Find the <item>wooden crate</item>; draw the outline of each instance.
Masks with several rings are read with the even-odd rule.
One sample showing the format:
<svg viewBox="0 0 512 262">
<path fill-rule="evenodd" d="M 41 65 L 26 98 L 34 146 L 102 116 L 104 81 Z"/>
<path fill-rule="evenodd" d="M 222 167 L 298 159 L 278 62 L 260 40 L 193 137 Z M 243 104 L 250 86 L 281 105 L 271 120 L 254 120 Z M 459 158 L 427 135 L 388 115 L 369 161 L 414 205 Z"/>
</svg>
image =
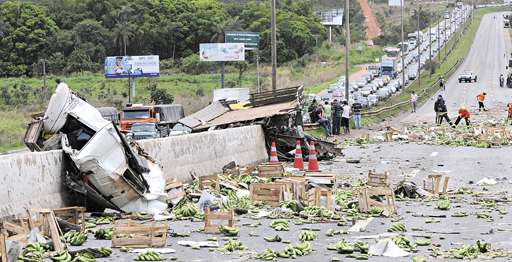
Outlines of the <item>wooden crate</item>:
<svg viewBox="0 0 512 262">
<path fill-rule="evenodd" d="M 55 217 L 54 212 L 50 209 L 29 209 L 28 212 L 28 216 L 30 229 L 38 228 L 43 235 L 48 237 L 52 240 L 55 251 L 60 253 L 65 250 L 65 245 L 61 241 L 60 237 L 61 231 Z"/>
<path fill-rule="evenodd" d="M 116 223 L 112 237 L 112 247 L 136 247 L 140 248 L 149 247 L 162 247 L 166 245 L 167 236 L 168 232 L 168 223 L 158 223 L 153 221 L 147 224 L 139 224 L 133 223 L 130 219 L 125 223 Z"/>
<path fill-rule="evenodd" d="M 7 237 L 7 233 L 3 230 L 1 231 L 0 232 L 0 261 L 3 262 L 8 262 L 7 257 L 7 249 L 6 245 Z"/>
<path fill-rule="evenodd" d="M 280 179 L 279 179 L 274 182 L 279 183 L 286 184 L 287 186 L 286 190 L 289 190 L 290 196 L 291 199 L 296 200 L 305 200 L 306 198 L 306 181 L 304 177 L 288 177 Z"/>
<path fill-rule="evenodd" d="M 220 192 L 220 182 L 219 175 L 211 175 L 209 176 L 203 176 L 199 177 L 199 189 L 202 190 L 203 190 L 208 187 L 217 192 Z"/>
<path fill-rule="evenodd" d="M 250 195 L 251 201 L 261 201 L 273 207 L 278 207 L 284 199 L 284 194 L 286 191 L 286 185 L 279 183 L 250 183 Z"/>
<path fill-rule="evenodd" d="M 219 225 L 221 224 L 213 223 L 211 222 L 218 221 L 227 221 L 227 225 L 231 227 L 235 226 L 235 214 L 233 209 L 230 210 L 226 212 L 213 212 L 208 208 L 206 208 L 204 212 L 205 216 L 205 220 L 204 231 L 206 233 L 219 233 Z"/>
<path fill-rule="evenodd" d="M 263 178 L 270 178 L 283 177 L 284 175 L 284 166 L 281 164 L 272 164 L 264 163 L 266 164 L 262 164 L 258 165 L 257 169 L 258 171 L 258 175 L 256 176 Z"/>
<path fill-rule="evenodd" d="M 18 242 L 23 246 L 27 244 L 27 237 L 30 231 L 29 224 L 28 226 L 28 221 L 29 220 L 20 218 L 21 219 L 16 219 L 12 221 L 4 221 L 1 226 L 4 233 L 6 233 L 7 240 L 10 240 Z"/>
<path fill-rule="evenodd" d="M 368 186 L 379 187 L 389 187 L 390 185 L 389 176 L 389 172 L 379 173 L 378 173 L 374 170 L 370 170 L 368 174 L 368 179 L 367 184 Z"/>
<path fill-rule="evenodd" d="M 317 174 L 307 173 L 305 177 L 305 180 L 309 183 L 313 183 L 319 185 L 325 186 L 332 187 L 336 184 L 336 175 L 332 174 L 328 174 L 318 173 Z"/>
<path fill-rule="evenodd" d="M 388 187 L 365 187 L 359 191 L 359 212 L 366 212 L 372 207 L 379 207 L 384 210 L 383 214 L 387 216 L 396 213 L 397 209 L 396 209 L 394 192 Z M 384 198 L 382 202 L 374 199 L 371 197 L 379 197 Z"/>
<path fill-rule="evenodd" d="M 424 180 L 423 181 L 423 189 L 435 195 L 444 194 L 446 194 L 448 186 L 449 178 L 448 176 L 444 176 L 444 180 L 441 178 L 443 178 L 443 176 L 439 174 L 436 174 L 432 175 L 428 175 L 428 177 Z M 441 186 L 441 179 L 442 181 L 443 180 L 443 185 L 442 189 L 440 188 Z"/>
<path fill-rule="evenodd" d="M 331 190 L 327 188 L 322 188 L 319 187 L 311 189 L 308 192 L 308 206 L 324 207 L 330 210 L 333 210 L 334 206 L 333 205 L 333 197 L 332 190 Z M 326 205 L 324 206 L 321 205 L 321 200 L 322 196 L 326 198 Z"/>
<path fill-rule="evenodd" d="M 166 182 L 165 191 L 167 195 L 167 203 L 171 203 L 174 205 L 178 203 L 186 194 L 183 187 L 183 183 L 178 181 L 173 180 L 169 180 L 167 181 Z"/>
<path fill-rule="evenodd" d="M 74 206 L 76 207 L 69 207 L 52 209 L 56 217 L 57 217 L 70 223 L 75 225 L 80 226 L 81 233 L 85 231 L 85 208 L 83 207 L 78 207 Z"/>
</svg>

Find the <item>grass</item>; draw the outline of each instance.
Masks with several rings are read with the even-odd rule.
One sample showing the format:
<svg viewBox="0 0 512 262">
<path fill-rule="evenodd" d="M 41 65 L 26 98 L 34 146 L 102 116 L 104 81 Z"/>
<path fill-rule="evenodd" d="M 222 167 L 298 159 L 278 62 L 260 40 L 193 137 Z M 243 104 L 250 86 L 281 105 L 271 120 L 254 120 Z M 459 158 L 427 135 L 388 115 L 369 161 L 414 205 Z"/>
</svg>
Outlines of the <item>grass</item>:
<svg viewBox="0 0 512 262">
<path fill-rule="evenodd" d="M 29 115 L 17 112 L 11 111 L 2 111 L 0 114 L 1 123 L 0 128 L 0 152 L 4 152 L 18 148 L 22 147 L 23 145 L 22 139 L 20 135 L 24 133 L 26 128 L 25 124 L 29 120 Z"/>
<path fill-rule="evenodd" d="M 441 58 L 446 50 L 456 45 L 451 54 L 447 56 L 445 61 L 443 62 L 435 73 L 430 76 L 429 72 L 423 72 L 421 75 L 421 88 L 419 85 L 418 81 L 414 81 L 407 89 L 398 96 L 393 97 L 380 104 L 376 107 L 371 109 L 372 111 L 383 107 L 387 107 L 401 102 L 408 101 L 413 90 L 418 93 L 427 88 L 429 92 L 425 95 L 419 98 L 419 103 L 422 104 L 430 98 L 439 88 L 429 88 L 438 80 L 441 75 L 446 76 L 448 70 L 456 64 L 458 60 L 462 59 L 468 54 L 480 24 L 482 17 L 486 14 L 499 11 L 497 8 L 485 8 L 483 9 L 477 9 L 474 14 L 474 18 L 469 24 L 465 33 L 461 38 L 460 42 L 456 44 L 456 36 L 452 38 L 442 50 L 441 53 Z M 367 126 L 373 124 L 377 123 L 410 109 L 410 106 L 406 104 L 393 110 L 385 111 L 376 115 L 364 117 L 363 125 Z"/>
</svg>

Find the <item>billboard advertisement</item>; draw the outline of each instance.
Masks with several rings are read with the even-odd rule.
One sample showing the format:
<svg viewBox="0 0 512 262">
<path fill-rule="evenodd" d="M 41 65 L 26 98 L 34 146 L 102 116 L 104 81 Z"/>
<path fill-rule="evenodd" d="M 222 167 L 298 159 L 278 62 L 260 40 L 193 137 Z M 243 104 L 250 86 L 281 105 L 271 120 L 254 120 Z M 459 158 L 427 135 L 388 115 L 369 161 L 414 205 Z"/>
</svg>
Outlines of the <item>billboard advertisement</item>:
<svg viewBox="0 0 512 262">
<path fill-rule="evenodd" d="M 224 62 L 233 61 L 245 61 L 245 50 L 244 43 L 204 43 L 200 45 L 200 60 L 203 61 L 213 62 L 226 61 Z"/>
<path fill-rule="evenodd" d="M 155 55 L 151 55 L 147 56 L 114 56 L 105 58 L 105 78 L 117 78 L 140 77 L 157 77 L 160 75 L 159 70 L 159 56 Z"/>
<path fill-rule="evenodd" d="M 400 7 L 402 5 L 402 1 L 405 2 L 405 0 L 388 0 L 388 5 L 392 7 L 392 6 L 396 6 Z"/>
<path fill-rule="evenodd" d="M 226 32 L 225 35 L 225 42 L 228 43 L 244 43 L 245 45 L 245 50 L 257 50 L 258 48 L 260 38 L 259 33 L 255 32 L 238 32 L 234 31 L 236 32 Z"/>
</svg>

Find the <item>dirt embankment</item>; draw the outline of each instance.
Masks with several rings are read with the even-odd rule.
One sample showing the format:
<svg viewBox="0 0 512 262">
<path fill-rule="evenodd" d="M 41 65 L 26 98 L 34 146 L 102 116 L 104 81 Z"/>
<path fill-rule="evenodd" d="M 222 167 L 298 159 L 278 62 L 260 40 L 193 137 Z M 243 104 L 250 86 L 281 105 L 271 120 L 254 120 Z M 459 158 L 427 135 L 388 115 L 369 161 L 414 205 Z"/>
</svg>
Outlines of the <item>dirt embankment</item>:
<svg viewBox="0 0 512 262">
<path fill-rule="evenodd" d="M 368 0 L 359 0 L 363 13 L 365 17 L 365 22 L 367 29 L 366 31 L 368 40 L 372 40 L 379 36 L 381 32 L 381 30 L 377 20 L 368 2 Z"/>
</svg>

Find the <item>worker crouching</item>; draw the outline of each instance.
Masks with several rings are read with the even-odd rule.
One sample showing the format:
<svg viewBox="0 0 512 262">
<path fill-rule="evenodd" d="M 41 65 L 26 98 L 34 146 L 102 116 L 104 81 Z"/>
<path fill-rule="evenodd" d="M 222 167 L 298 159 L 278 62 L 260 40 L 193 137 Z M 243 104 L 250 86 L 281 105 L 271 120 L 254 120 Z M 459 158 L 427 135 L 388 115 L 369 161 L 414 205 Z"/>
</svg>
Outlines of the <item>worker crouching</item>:
<svg viewBox="0 0 512 262">
<path fill-rule="evenodd" d="M 464 106 L 461 106 L 458 111 L 458 116 L 453 126 L 454 127 L 456 127 L 462 119 L 464 119 L 466 123 L 467 126 L 470 126 L 470 113 L 468 109 Z"/>
</svg>

